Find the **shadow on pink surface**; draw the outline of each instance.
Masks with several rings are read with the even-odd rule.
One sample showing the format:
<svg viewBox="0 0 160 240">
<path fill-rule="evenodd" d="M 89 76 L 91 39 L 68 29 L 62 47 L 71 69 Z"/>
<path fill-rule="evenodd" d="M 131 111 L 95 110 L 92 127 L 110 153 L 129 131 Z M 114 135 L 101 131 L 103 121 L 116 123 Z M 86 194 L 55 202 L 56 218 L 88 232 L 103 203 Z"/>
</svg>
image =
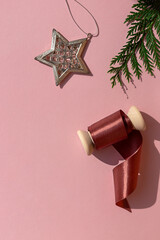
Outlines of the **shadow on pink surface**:
<svg viewBox="0 0 160 240">
<path fill-rule="evenodd" d="M 137 186 L 135 190 L 128 198 L 128 200 L 132 209 L 140 209 L 147 208 L 153 206 L 156 202 L 157 198 L 159 178 L 160 172 L 160 154 L 157 149 L 155 145 L 155 141 L 160 141 L 160 123 L 146 113 L 142 113 L 144 118 L 146 122 L 147 128 L 143 135 L 143 142 L 141 160 L 140 173 Z M 98 151 L 96 150 L 93 155 L 101 161 L 107 164 L 115 166 L 123 159 L 115 149 L 112 146 Z"/>
<path fill-rule="evenodd" d="M 143 143 L 141 160 L 140 175 L 138 181 L 137 187 L 133 194 L 128 198 L 130 202 L 132 208 L 138 209 L 141 208 L 147 208 L 152 206 L 156 203 L 157 197 L 159 180 L 160 170 L 160 154 L 157 149 L 155 143 L 155 141 L 160 141 L 160 123 L 158 122 L 153 118 L 147 114 L 146 113 L 142 113 L 144 118 L 146 122 L 147 128 L 145 132 L 143 134 Z"/>
</svg>

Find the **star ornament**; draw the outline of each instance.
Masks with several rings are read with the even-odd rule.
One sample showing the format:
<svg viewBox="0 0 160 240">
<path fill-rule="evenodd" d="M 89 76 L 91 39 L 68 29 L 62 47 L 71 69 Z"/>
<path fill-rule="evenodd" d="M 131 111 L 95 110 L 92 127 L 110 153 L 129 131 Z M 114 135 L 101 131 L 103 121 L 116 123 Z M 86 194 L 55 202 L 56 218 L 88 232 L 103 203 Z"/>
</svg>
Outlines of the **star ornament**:
<svg viewBox="0 0 160 240">
<path fill-rule="evenodd" d="M 53 68 L 53 70 L 55 78 L 55 82 L 57 86 L 61 83 L 68 74 L 73 73 L 80 73 L 87 74 L 90 72 L 87 66 L 82 58 L 82 54 L 87 43 L 89 39 L 87 38 L 77 40 L 69 42 L 67 39 L 54 29 L 53 28 L 52 35 L 52 40 L 51 49 L 44 52 L 36 57 L 34 59 L 44 64 Z"/>
</svg>

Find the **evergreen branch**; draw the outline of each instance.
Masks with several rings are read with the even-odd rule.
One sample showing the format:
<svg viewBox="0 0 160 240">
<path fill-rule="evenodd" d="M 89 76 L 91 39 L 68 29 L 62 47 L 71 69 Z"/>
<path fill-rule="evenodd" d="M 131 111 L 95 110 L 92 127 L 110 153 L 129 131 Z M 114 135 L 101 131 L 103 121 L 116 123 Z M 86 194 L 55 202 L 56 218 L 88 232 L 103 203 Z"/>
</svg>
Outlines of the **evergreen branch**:
<svg viewBox="0 0 160 240">
<path fill-rule="evenodd" d="M 154 64 L 153 66 L 153 61 L 148 50 L 145 46 L 143 40 L 141 43 L 141 47 L 139 49 L 140 59 L 143 60 L 143 63 L 147 72 L 150 74 L 152 75 L 150 76 L 154 76 L 153 72 Z"/>
<path fill-rule="evenodd" d="M 158 39 L 156 39 L 153 33 L 153 31 L 151 28 L 150 31 L 149 30 L 146 36 L 146 45 L 153 56 L 153 61 L 154 59 L 155 64 L 159 70 L 160 68 L 160 43 Z"/>
<path fill-rule="evenodd" d="M 135 52 L 131 55 L 131 62 L 132 68 L 134 72 L 134 74 L 138 77 L 136 78 L 140 79 L 142 73 L 141 66 L 138 62 L 137 59 Z"/>
<path fill-rule="evenodd" d="M 142 68 L 137 58 L 136 53 L 139 52 L 140 58 L 143 62 L 146 71 L 153 76 L 155 66 L 160 70 L 160 40 L 156 38 L 156 37 L 153 31 L 153 27 L 155 29 L 158 36 L 160 39 L 160 7 L 159 0 L 138 0 L 138 3 L 133 5 L 132 8 L 135 10 L 130 12 L 125 21 L 125 23 L 131 24 L 126 37 L 127 41 L 125 45 L 123 46 L 121 50 L 116 56 L 112 58 L 110 65 L 109 73 L 114 74 L 110 79 L 113 88 L 116 84 L 117 81 L 122 85 L 121 75 L 123 74 L 129 83 L 132 79 L 132 77 L 134 74 L 139 80 L 142 75 Z M 133 71 L 133 75 L 132 74 L 128 67 L 129 60 L 131 63 L 131 67 Z M 120 66 L 113 66 L 118 64 Z"/>
<path fill-rule="evenodd" d="M 126 61 L 122 69 L 123 73 L 128 81 L 129 83 L 132 79 L 132 75 L 129 70 L 128 68 L 127 61 Z"/>
<path fill-rule="evenodd" d="M 156 20 L 155 23 L 154 27 L 155 27 L 157 34 L 159 37 L 160 39 L 160 16 L 158 15 Z"/>
</svg>

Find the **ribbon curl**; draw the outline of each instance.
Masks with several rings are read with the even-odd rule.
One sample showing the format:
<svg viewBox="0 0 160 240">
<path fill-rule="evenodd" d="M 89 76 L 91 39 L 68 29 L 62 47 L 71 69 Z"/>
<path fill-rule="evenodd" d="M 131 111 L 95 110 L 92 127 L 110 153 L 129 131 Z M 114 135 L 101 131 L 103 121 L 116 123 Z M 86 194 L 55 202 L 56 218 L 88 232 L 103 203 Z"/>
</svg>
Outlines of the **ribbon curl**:
<svg viewBox="0 0 160 240">
<path fill-rule="evenodd" d="M 110 145 L 113 145 L 116 150 L 121 154 L 125 161 L 120 164 L 113 169 L 113 173 L 115 192 L 115 199 L 116 205 L 125 209 L 131 212 L 131 209 L 127 200 L 127 197 L 135 190 L 137 183 L 140 163 L 140 159 L 142 143 L 142 136 L 140 132 L 133 129 L 133 125 L 127 115 L 121 110 L 119 110 L 111 115 L 95 123 L 88 127 L 88 131 L 89 131 L 95 147 L 97 149 L 101 149 Z"/>
</svg>

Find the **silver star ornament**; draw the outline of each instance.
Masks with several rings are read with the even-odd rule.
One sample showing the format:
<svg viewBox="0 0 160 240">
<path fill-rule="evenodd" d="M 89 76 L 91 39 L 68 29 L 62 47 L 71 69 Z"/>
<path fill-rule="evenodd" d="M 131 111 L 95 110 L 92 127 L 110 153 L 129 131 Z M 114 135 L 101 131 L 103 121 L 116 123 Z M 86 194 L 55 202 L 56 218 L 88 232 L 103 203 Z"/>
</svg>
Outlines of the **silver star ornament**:
<svg viewBox="0 0 160 240">
<path fill-rule="evenodd" d="M 53 28 L 52 35 L 52 40 L 51 49 L 44 52 L 36 57 L 34 59 L 44 64 L 53 68 L 54 75 L 55 77 L 55 81 L 56 85 L 59 85 L 69 73 L 80 73 L 87 74 L 90 72 L 86 64 L 82 58 L 82 54 L 87 43 L 89 39 L 89 38 L 80 39 L 73 41 L 68 41 L 67 39 L 54 29 Z"/>
</svg>

